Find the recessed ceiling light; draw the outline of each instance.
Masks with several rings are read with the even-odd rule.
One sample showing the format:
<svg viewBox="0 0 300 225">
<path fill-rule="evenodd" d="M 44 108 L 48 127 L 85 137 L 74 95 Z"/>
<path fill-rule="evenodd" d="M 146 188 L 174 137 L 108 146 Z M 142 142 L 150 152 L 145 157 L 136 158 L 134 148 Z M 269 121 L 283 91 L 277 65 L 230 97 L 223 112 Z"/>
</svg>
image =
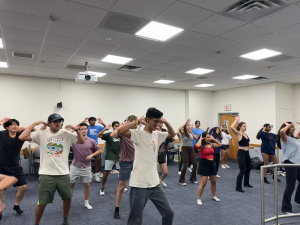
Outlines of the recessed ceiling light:
<svg viewBox="0 0 300 225">
<path fill-rule="evenodd" d="M 0 48 L 3 48 L 3 45 L 2 38 L 0 38 Z"/>
<path fill-rule="evenodd" d="M 214 72 L 214 70 L 199 68 L 192 70 L 186 72 L 186 73 L 193 74 L 201 75 L 209 73 Z"/>
<path fill-rule="evenodd" d="M 122 56 L 108 55 L 100 61 L 105 62 L 117 64 L 125 64 L 133 59 L 134 58 L 120 57 Z"/>
<path fill-rule="evenodd" d="M 271 57 L 282 54 L 282 53 L 274 51 L 267 49 L 262 49 L 257 51 L 256 51 L 246 54 L 239 56 L 241 57 L 250 59 L 255 60 L 259 60 Z"/>
<path fill-rule="evenodd" d="M 167 84 L 175 82 L 176 81 L 168 80 L 158 80 L 153 83 Z"/>
<path fill-rule="evenodd" d="M 93 75 L 98 77 L 102 77 L 106 75 L 106 73 L 96 72 L 91 71 L 87 71 L 89 75 Z"/>
<path fill-rule="evenodd" d="M 208 87 L 215 86 L 215 84 L 198 84 L 200 85 L 195 85 L 195 87 Z"/>
<path fill-rule="evenodd" d="M 243 80 L 250 79 L 258 77 L 259 76 L 253 75 L 241 75 L 243 76 L 232 77 L 232 79 L 238 79 Z"/>
<path fill-rule="evenodd" d="M 182 32 L 184 29 L 168 25 L 162 23 L 158 23 L 158 22 L 153 21 L 149 23 L 136 33 L 135 35 L 146 38 L 161 41 L 166 41 Z"/>
<path fill-rule="evenodd" d="M 0 62 L 0 67 L 3 68 L 8 68 L 8 66 L 7 62 Z"/>
</svg>

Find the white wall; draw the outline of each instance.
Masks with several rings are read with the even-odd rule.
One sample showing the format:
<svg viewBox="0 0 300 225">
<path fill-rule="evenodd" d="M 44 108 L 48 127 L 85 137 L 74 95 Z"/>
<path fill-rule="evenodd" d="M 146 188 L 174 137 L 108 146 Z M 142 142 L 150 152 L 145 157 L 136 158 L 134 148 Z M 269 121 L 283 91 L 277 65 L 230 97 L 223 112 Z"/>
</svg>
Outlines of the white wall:
<svg viewBox="0 0 300 225">
<path fill-rule="evenodd" d="M 260 142 L 255 138 L 258 131 L 264 123 L 269 123 L 276 127 L 276 110 L 275 87 L 275 83 L 268 83 L 270 84 L 265 84 L 231 89 L 219 91 L 214 92 L 214 97 L 213 120 L 218 122 L 218 113 L 225 113 L 224 108 L 224 104 L 231 104 L 231 112 L 238 112 L 240 116 L 242 121 L 247 123 L 247 129 L 246 133 L 250 136 L 251 143 L 255 143 L 260 144 Z M 275 128 L 272 132 L 276 132 Z"/>
<path fill-rule="evenodd" d="M 294 115 L 295 121 L 300 122 L 300 84 L 296 84 L 295 83 L 293 92 L 294 100 L 294 109 L 295 117 Z"/>
<path fill-rule="evenodd" d="M 2 101 L 0 113 L 0 118 L 7 117 L 19 119 L 21 126 L 26 126 L 36 121 L 42 120 L 46 121 L 49 115 L 54 112 L 59 113 L 65 120 L 65 125 L 70 124 L 76 125 L 86 117 L 94 116 L 101 117 L 106 124 L 112 123 L 114 120 L 123 121 L 130 115 L 145 116 L 146 112 L 149 107 L 156 107 L 164 113 L 164 117 L 170 122 L 172 126 L 176 129 L 182 124 L 185 118 L 185 91 L 165 89 L 105 84 L 95 83 L 97 84 L 89 84 L 77 83 L 72 80 L 61 80 L 61 90 L 59 90 L 59 80 L 56 79 L 8 75 L 0 75 L 0 85 L 1 83 L 0 93 Z M 63 105 L 63 109 L 57 109 L 56 104 L 62 100 Z"/>
</svg>

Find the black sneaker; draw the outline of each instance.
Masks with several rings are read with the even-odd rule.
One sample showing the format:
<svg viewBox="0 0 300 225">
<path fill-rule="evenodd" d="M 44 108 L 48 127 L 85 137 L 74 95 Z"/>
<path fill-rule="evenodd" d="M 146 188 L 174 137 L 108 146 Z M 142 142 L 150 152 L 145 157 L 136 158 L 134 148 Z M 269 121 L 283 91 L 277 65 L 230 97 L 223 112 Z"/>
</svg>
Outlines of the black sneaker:
<svg viewBox="0 0 300 225">
<path fill-rule="evenodd" d="M 280 182 L 281 182 L 281 180 L 277 178 L 277 181 Z M 274 180 L 274 176 L 273 174 L 273 178 Z"/>
<path fill-rule="evenodd" d="M 118 211 L 115 211 L 114 216 L 115 219 L 120 219 L 120 216 Z"/>
<path fill-rule="evenodd" d="M 236 191 L 240 192 L 244 192 L 245 191 L 241 188 L 240 187 L 236 187 Z"/>
<path fill-rule="evenodd" d="M 269 184 L 270 184 L 266 177 L 264 179 L 264 183 Z"/>
<path fill-rule="evenodd" d="M 245 184 L 244 187 L 253 188 L 253 186 L 249 184 Z"/>
<path fill-rule="evenodd" d="M 18 214 L 22 214 L 24 212 L 20 209 L 19 205 L 14 205 L 13 210 L 15 210 Z"/>
</svg>

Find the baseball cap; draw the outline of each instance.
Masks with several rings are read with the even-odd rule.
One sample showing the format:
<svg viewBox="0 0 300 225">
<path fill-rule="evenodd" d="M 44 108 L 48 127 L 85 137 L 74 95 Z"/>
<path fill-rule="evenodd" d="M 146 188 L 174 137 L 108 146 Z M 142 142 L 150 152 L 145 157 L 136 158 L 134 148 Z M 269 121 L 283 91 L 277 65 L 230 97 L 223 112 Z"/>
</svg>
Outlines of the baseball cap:
<svg viewBox="0 0 300 225">
<path fill-rule="evenodd" d="M 52 122 L 57 120 L 61 120 L 64 121 L 64 120 L 59 114 L 53 113 L 55 114 L 51 114 L 48 118 L 48 122 Z"/>
</svg>

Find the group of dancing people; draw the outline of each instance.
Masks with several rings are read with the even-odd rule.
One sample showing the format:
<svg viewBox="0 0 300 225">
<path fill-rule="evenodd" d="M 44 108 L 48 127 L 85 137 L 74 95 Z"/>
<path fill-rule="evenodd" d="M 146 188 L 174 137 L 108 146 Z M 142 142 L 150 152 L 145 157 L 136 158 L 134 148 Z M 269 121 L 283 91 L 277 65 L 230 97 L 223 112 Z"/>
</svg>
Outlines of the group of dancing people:
<svg viewBox="0 0 300 225">
<path fill-rule="evenodd" d="M 26 188 L 26 180 L 22 168 L 19 164 L 21 148 L 26 140 L 38 145 L 40 149 L 39 190 L 38 202 L 35 215 L 35 225 L 39 224 L 47 204 L 53 203 L 54 195 L 57 190 L 63 202 L 63 225 L 70 225 L 68 218 L 75 181 L 80 178 L 84 186 L 85 206 L 88 210 L 93 208 L 89 203 L 90 183 L 93 178 L 96 182 L 100 182 L 100 174 L 102 178 L 102 184 L 99 195 L 105 196 L 105 186 L 108 176 L 115 166 L 119 174 L 119 184 L 116 196 L 114 219 L 120 219 L 119 209 L 123 192 L 127 192 L 126 185 L 128 180 L 131 188 L 129 197 L 130 209 L 127 224 L 131 225 L 142 224 L 144 207 L 150 198 L 162 216 L 162 224 L 169 225 L 173 223 L 174 212 L 163 188 L 167 186 L 165 179 L 168 174 L 166 151 L 169 143 L 173 142 L 176 134 L 169 122 L 163 118 L 163 113 L 155 108 L 148 108 L 145 117 L 129 116 L 121 125 L 117 120 L 107 126 L 101 119 L 97 119 L 102 126 L 96 125 L 97 118 L 93 117 L 85 118 L 82 123 L 75 126 L 69 124 L 63 129 L 64 118 L 55 113 L 49 116 L 47 122 L 39 121 L 27 127 L 20 127 L 19 120 L 7 118 L 0 120 L 0 125 L 4 126 L 4 131 L 0 131 L 0 220 L 4 209 L 3 198 L 3 193 L 10 186 L 18 187 L 14 209 L 19 214 L 23 214 L 20 204 L 25 194 Z M 196 173 L 202 177 L 198 188 L 197 205 L 203 205 L 201 198 L 208 180 L 211 184 L 212 199 L 217 202 L 221 200 L 216 196 L 218 172 L 221 163 L 221 169 L 230 169 L 228 162 L 230 145 L 236 145 L 226 126 L 207 128 L 205 132 L 200 127 L 200 121 L 195 121 L 195 128 L 189 118 L 178 130 L 177 135 L 180 141 L 179 184 L 183 186 L 187 185 L 185 178 L 187 169 L 191 168 L 190 183 L 198 184 Z M 295 128 L 293 123 L 289 122 L 283 124 L 276 135 L 271 132 L 271 124 L 264 124 L 255 138 L 262 140 L 261 151 L 265 166 L 269 163 L 269 157 L 275 164 L 278 163 L 275 152 L 275 145 L 282 149 L 284 156 L 283 163 L 289 163 L 300 164 L 300 133 L 294 136 Z M 249 150 L 251 148 L 258 152 L 256 148 L 250 146 L 250 139 L 246 133 L 247 127 L 246 122 L 240 122 L 240 117 L 236 116 L 235 121 L 230 127 L 231 131 L 237 136 L 239 149 L 237 155 L 240 170 L 236 181 L 236 191 L 243 192 L 242 182 L 245 188 L 254 188 L 250 183 L 251 160 Z M 292 214 L 291 197 L 295 187 L 296 180 L 300 181 L 300 167 L 286 167 L 286 186 L 282 203 L 282 212 Z M 105 152 L 105 163 L 104 174 L 100 173 L 100 155 Z M 106 149 L 101 149 L 98 144 L 98 137 L 106 142 Z M 300 203 L 300 187 L 298 186 L 294 202 Z M 74 158 L 70 167 L 68 159 L 70 148 L 73 152 Z M 91 172 L 91 158 L 95 158 L 95 174 Z M 159 178 L 157 164 L 159 164 L 163 175 Z M 269 183 L 265 173 L 264 183 Z M 36 125 L 42 125 L 41 129 L 36 129 Z M 198 153 L 199 163 L 195 160 Z"/>
</svg>

